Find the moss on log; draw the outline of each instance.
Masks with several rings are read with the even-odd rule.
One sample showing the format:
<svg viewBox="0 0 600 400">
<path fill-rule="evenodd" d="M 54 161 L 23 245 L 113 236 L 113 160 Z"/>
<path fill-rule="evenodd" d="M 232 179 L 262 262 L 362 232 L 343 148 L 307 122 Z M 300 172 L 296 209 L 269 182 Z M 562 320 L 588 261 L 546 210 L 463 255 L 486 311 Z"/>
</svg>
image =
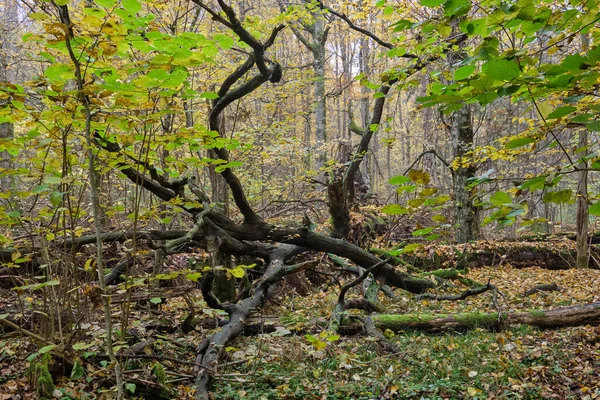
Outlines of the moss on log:
<svg viewBox="0 0 600 400">
<path fill-rule="evenodd" d="M 382 330 L 389 329 L 393 331 L 416 330 L 432 331 L 453 330 L 463 331 L 480 327 L 485 328 L 498 329 L 505 326 L 522 324 L 547 329 L 583 325 L 600 325 L 600 302 L 589 304 L 558 308 L 549 310 L 533 310 L 521 312 L 514 312 L 499 314 L 497 312 L 489 313 L 478 312 L 451 314 L 415 314 L 393 315 L 375 315 L 371 317 L 376 327 Z M 346 333 L 352 326 L 346 321 Z M 344 327 L 340 328 L 344 331 Z"/>
</svg>

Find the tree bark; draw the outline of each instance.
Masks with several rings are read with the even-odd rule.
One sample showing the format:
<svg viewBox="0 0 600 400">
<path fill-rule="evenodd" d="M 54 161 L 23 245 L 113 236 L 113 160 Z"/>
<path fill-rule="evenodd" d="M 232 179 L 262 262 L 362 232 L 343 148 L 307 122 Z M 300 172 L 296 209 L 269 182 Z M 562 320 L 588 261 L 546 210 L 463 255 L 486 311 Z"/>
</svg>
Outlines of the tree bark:
<svg viewBox="0 0 600 400">
<path fill-rule="evenodd" d="M 577 268 L 588 268 L 589 264 L 588 226 L 589 219 L 588 216 L 588 207 L 587 162 L 583 156 L 587 154 L 587 150 L 580 154 L 582 155 L 578 167 L 579 168 L 578 175 L 577 198 L 576 234 L 577 242 Z M 588 131 L 583 129 L 579 133 L 579 142 L 578 149 L 586 149 L 588 145 Z"/>
<path fill-rule="evenodd" d="M 464 243 L 477 239 L 479 235 L 479 225 L 478 210 L 473 201 L 473 189 L 468 188 L 469 179 L 474 177 L 477 169 L 474 165 L 470 164 L 465 167 L 460 166 L 456 169 L 452 169 L 452 177 L 454 197 L 454 223 L 456 226 L 456 234 L 455 238 L 458 243 Z M 454 159 L 465 157 L 466 153 L 473 147 L 474 132 L 472 124 L 471 105 L 464 105 L 461 109 L 455 112 L 452 116 L 451 134 L 453 155 Z"/>
</svg>

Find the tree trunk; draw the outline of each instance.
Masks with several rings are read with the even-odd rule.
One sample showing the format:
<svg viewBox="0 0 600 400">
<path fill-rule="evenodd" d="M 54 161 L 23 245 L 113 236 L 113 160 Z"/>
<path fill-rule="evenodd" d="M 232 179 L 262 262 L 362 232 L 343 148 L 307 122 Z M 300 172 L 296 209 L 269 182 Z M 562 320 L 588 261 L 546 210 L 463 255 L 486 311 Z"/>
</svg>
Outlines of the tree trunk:
<svg viewBox="0 0 600 400">
<path fill-rule="evenodd" d="M 474 178 L 476 171 L 476 166 L 470 165 L 466 167 L 460 167 L 452 171 L 452 176 L 454 196 L 454 224 L 457 226 L 456 231 L 456 242 L 463 243 L 477 239 L 479 232 L 479 225 L 478 210 L 473 201 L 473 193 L 467 186 L 469 178 Z M 471 117 L 471 105 L 464 105 L 461 109 L 453 114 L 452 119 L 451 133 L 453 156 L 454 159 L 464 157 L 467 152 L 472 148 L 474 135 Z"/>
<path fill-rule="evenodd" d="M 587 154 L 587 150 L 580 154 L 581 160 L 578 165 L 579 169 L 578 174 L 577 199 L 577 221 L 576 225 L 577 235 L 577 268 L 587 268 L 589 264 L 588 239 L 588 207 L 587 168 L 587 163 L 583 156 Z M 579 149 L 584 150 L 588 145 L 588 131 L 583 129 L 579 133 Z"/>
<path fill-rule="evenodd" d="M 316 104 L 315 105 L 315 136 L 316 142 L 315 167 L 318 177 L 322 175 L 320 171 L 325 165 L 326 159 L 326 154 L 325 145 L 327 140 L 326 127 L 326 107 L 325 84 L 325 45 L 326 37 L 324 16 L 320 13 L 315 13 L 312 33 L 313 39 L 311 43 L 311 48 L 313 56 L 313 65 L 315 76 L 315 83 L 314 92 Z"/>
<path fill-rule="evenodd" d="M 16 2 L 10 1 L 5 4 L 4 12 L 0 20 L 0 37 L 7 38 L 11 37 L 13 34 L 10 29 L 14 29 L 18 24 L 17 12 L 16 7 Z M 0 83 L 8 83 L 12 81 L 14 77 L 10 72 L 9 68 L 11 53 L 15 53 L 14 44 L 7 40 L 2 40 L 0 43 Z M 11 140 L 14 136 L 14 124 L 11 122 L 2 122 L 0 125 L 0 140 Z M 0 171 L 12 168 L 12 156 L 5 150 L 0 153 Z M 10 174 L 0 174 L 0 188 L 2 192 L 7 191 L 12 188 L 12 179 Z M 5 106 L 3 105 L 11 100 L 1 100 L 0 106 Z"/>
<path fill-rule="evenodd" d="M 223 215 L 228 216 L 229 212 L 228 195 L 228 187 L 227 183 L 222 175 L 216 171 L 215 166 L 211 165 L 209 168 L 209 176 L 211 184 L 211 201 Z M 218 269 L 214 271 L 214 279 L 212 285 L 215 296 L 222 302 L 235 300 L 236 294 L 235 279 L 222 269 Z M 212 267 L 226 268 L 230 267 L 231 256 L 223 255 L 217 246 L 210 249 Z M 223 137 L 225 132 L 224 112 L 220 115 L 219 124 L 219 131 Z M 219 158 L 213 150 L 209 150 L 209 157 L 217 159 Z"/>
<path fill-rule="evenodd" d="M 350 208 L 348 202 L 348 197 L 346 193 L 344 193 L 344 182 L 343 177 L 338 176 L 334 180 L 329 182 L 327 187 L 328 193 L 328 207 L 331 217 L 331 236 L 335 238 L 339 238 L 343 239 L 347 238 L 350 231 Z"/>
</svg>

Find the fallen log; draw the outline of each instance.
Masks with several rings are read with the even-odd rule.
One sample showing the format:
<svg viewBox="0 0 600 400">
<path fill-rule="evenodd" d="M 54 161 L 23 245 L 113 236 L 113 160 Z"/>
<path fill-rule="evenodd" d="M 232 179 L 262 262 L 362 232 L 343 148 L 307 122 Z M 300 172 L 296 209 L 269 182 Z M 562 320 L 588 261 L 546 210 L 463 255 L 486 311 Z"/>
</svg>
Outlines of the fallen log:
<svg viewBox="0 0 600 400">
<path fill-rule="evenodd" d="M 572 326 L 593 325 L 600 325 L 600 302 L 586 304 L 546 310 L 533 310 L 518 312 L 502 313 L 499 321 L 498 312 L 490 313 L 476 312 L 452 314 L 375 314 L 370 316 L 374 326 L 382 331 L 389 329 L 395 332 L 410 330 L 419 330 L 429 332 L 454 331 L 464 331 L 479 328 L 501 330 L 509 326 L 518 325 L 527 325 L 544 329 L 554 329 Z M 245 320 L 244 335 L 250 335 L 273 332 L 279 328 L 289 330 L 293 334 L 303 334 L 317 332 L 328 328 L 329 320 L 319 318 L 302 325 L 288 326 L 276 317 L 250 317 Z M 353 317 L 343 318 L 338 331 L 340 334 L 351 335 L 363 332 L 365 328 L 362 321 L 356 322 Z M 195 322 L 207 329 L 215 328 L 215 319 L 203 319 Z M 219 326 L 227 325 L 227 319 L 218 322 Z"/>
<path fill-rule="evenodd" d="M 393 331 L 420 330 L 433 332 L 447 330 L 454 330 L 461 331 L 479 328 L 501 329 L 507 326 L 516 325 L 526 325 L 546 329 L 553 329 L 571 326 L 590 325 L 600 325 L 600 302 L 586 304 L 545 310 L 534 310 L 519 312 L 512 312 L 500 314 L 496 312 L 492 313 L 475 312 L 452 314 L 409 314 L 375 315 L 371 316 L 372 320 L 376 327 L 382 330 L 389 329 Z M 352 324 L 345 322 L 340 329 L 341 332 L 349 333 L 360 330 L 359 324 Z"/>
<path fill-rule="evenodd" d="M 525 241 L 513 242 L 498 242 L 480 241 L 457 245 L 436 245 L 424 246 L 411 253 L 398 256 L 402 261 L 424 271 L 441 268 L 448 269 L 466 269 L 487 266 L 495 266 L 506 263 L 517 268 L 536 266 L 547 269 L 554 270 L 570 269 L 576 265 L 576 249 L 574 244 L 565 237 L 544 242 L 529 242 Z M 600 252 L 596 246 L 592 246 L 590 250 L 590 268 L 600 269 Z"/>
</svg>

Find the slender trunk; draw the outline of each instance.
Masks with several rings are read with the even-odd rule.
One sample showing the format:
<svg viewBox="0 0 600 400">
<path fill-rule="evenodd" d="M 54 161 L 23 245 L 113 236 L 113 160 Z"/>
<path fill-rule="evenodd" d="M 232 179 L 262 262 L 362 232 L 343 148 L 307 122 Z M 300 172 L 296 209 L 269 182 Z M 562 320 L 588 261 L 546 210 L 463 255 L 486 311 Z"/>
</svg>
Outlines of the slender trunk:
<svg viewBox="0 0 600 400">
<path fill-rule="evenodd" d="M 577 222 L 576 226 L 577 234 L 577 267 L 582 268 L 587 268 L 589 263 L 588 246 L 588 211 L 587 162 L 584 158 L 586 151 L 581 154 L 581 159 L 578 165 L 579 170 L 578 173 L 577 200 Z M 588 145 L 588 132 L 582 129 L 579 133 L 579 149 L 585 149 Z"/>
<path fill-rule="evenodd" d="M 454 224 L 457 226 L 456 231 L 456 242 L 463 243 L 477 239 L 479 231 L 478 210 L 473 201 L 473 193 L 467 186 L 469 178 L 475 177 L 476 167 L 470 165 L 467 167 L 460 167 L 452 171 L 452 175 L 454 196 Z M 461 109 L 455 112 L 452 117 L 452 124 L 451 129 L 453 157 L 455 159 L 464 156 L 471 148 L 473 144 L 474 132 L 472 125 L 471 114 L 471 109 L 469 105 L 464 105 Z"/>
<path fill-rule="evenodd" d="M 70 58 L 74 66 L 79 98 L 84 107 L 85 119 L 84 134 L 87 148 L 89 181 L 90 185 L 90 195 L 92 202 L 92 207 L 96 237 L 96 266 L 99 284 L 102 294 L 102 305 L 105 316 L 106 332 L 106 349 L 111 362 L 114 367 L 117 390 L 116 398 L 119 400 L 123 398 L 123 379 L 121 369 L 121 365 L 115 354 L 113 346 L 112 329 L 112 318 L 110 306 L 110 296 L 106 296 L 106 287 L 103 269 L 104 262 L 103 257 L 103 244 L 101 238 L 101 225 L 100 223 L 101 211 L 99 191 L 96 180 L 93 178 L 95 174 L 96 157 L 92 140 L 92 116 L 91 103 L 89 97 L 84 92 L 85 75 L 82 71 L 80 60 L 76 55 L 71 44 L 74 38 L 73 27 L 70 20 L 69 11 L 67 6 L 57 6 L 60 21 L 66 28 L 65 43 Z"/>
<path fill-rule="evenodd" d="M 9 83 L 14 77 L 9 71 L 11 53 L 15 54 L 15 50 L 9 40 L 4 41 L 0 41 L 0 83 Z M 18 23 L 16 11 L 16 2 L 9 1 L 5 6 L 4 14 L 0 19 L 0 36 L 4 36 L 9 37 L 10 30 L 15 28 Z M 2 122 L 0 125 L 0 140 L 5 140 L 10 141 L 14 136 L 14 124 L 11 122 Z M 5 150 L 0 153 L 0 170 L 8 170 L 13 167 L 12 156 Z M 12 188 L 13 181 L 10 174 L 2 174 L 0 177 L 0 189 L 2 193 Z M 5 105 L 9 100 L 1 100 L 0 107 Z"/>
<path fill-rule="evenodd" d="M 319 13 L 315 13 L 314 17 L 315 19 L 312 33 L 313 39 L 311 46 L 313 57 L 313 65 L 315 76 L 315 81 L 314 94 L 316 103 L 315 106 L 315 137 L 316 141 L 315 168 L 318 172 L 325 166 L 326 160 L 326 153 L 325 146 L 327 141 L 326 126 L 326 107 L 325 84 L 325 23 L 323 15 Z M 321 176 L 320 171 L 317 176 Z"/>
<path fill-rule="evenodd" d="M 588 166 L 584 156 L 588 154 L 587 148 L 588 144 L 588 131 L 582 129 L 579 133 L 579 143 L 578 147 L 582 152 L 579 164 L 577 194 L 577 247 L 577 267 L 586 269 L 589 265 L 588 238 L 588 225 L 589 221 L 588 210 L 588 205 L 587 168 Z M 590 41 L 588 34 L 582 34 L 580 37 L 582 50 L 586 51 L 589 47 Z"/>
</svg>

